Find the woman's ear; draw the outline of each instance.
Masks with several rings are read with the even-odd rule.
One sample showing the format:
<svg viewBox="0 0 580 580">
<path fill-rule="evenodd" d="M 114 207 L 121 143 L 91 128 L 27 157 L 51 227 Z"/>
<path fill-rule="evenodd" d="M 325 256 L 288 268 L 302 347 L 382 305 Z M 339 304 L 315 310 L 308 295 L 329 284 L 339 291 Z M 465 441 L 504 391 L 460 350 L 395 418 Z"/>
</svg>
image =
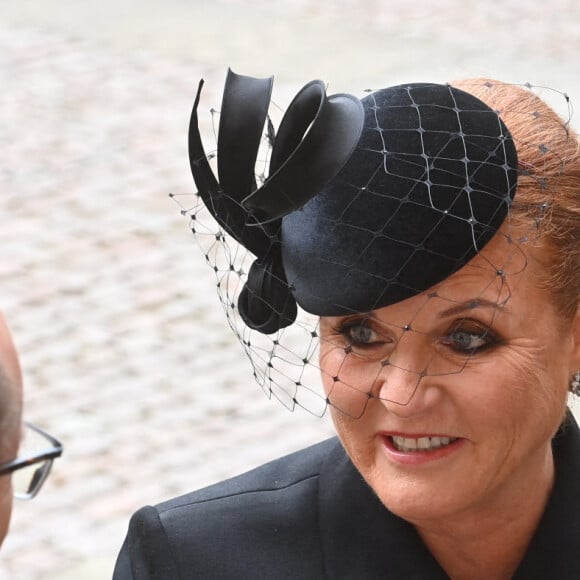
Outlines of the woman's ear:
<svg viewBox="0 0 580 580">
<path fill-rule="evenodd" d="M 572 367 L 573 365 L 572 373 L 580 371 L 580 305 L 579 303 L 573 323 L 572 329 L 573 349 L 572 358 L 573 356 Z"/>
</svg>

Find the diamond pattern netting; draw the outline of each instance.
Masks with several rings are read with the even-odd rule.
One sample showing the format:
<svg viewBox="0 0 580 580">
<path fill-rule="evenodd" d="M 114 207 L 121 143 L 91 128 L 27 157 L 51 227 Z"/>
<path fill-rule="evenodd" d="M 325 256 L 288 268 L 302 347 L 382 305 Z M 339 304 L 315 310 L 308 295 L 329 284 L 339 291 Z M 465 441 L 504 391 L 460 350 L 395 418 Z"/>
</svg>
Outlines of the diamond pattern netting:
<svg viewBox="0 0 580 580">
<path fill-rule="evenodd" d="M 429 345 L 428 329 L 423 327 L 423 317 L 435 300 L 440 307 L 451 309 L 458 305 L 454 291 L 445 281 L 419 293 L 399 275 L 396 281 L 417 294 L 405 320 L 374 320 L 375 332 L 389 339 L 370 353 L 343 340 L 344 333 L 328 331 L 329 324 L 299 308 L 297 319 L 292 325 L 268 335 L 250 329 L 241 317 L 237 304 L 254 256 L 225 232 L 217 223 L 197 194 L 171 194 L 188 219 L 197 244 L 216 278 L 217 294 L 231 326 L 250 362 L 253 375 L 268 397 L 273 397 L 291 410 L 299 406 L 321 417 L 329 405 L 355 418 L 363 414 L 370 399 L 379 396 L 389 398 L 389 394 L 378 394 L 374 387 L 384 373 L 396 371 L 404 374 L 409 385 L 404 396 L 399 395 L 392 402 L 407 405 L 423 377 L 460 373 L 470 362 L 472 355 L 468 348 L 462 356 L 447 356 L 439 344 L 422 348 L 417 365 L 400 356 L 402 344 L 412 346 L 418 337 L 424 337 L 422 345 Z M 401 130 L 396 127 L 381 127 L 376 115 L 366 120 L 375 127 L 371 137 L 358 145 L 360 149 L 372 153 L 376 164 L 363 181 L 346 171 L 341 174 L 339 187 L 352 193 L 347 203 L 337 205 L 322 226 L 328 230 L 350 228 L 364 233 L 363 242 L 351 252 L 348 261 L 334 264 L 329 251 L 328 265 L 348 267 L 351 277 L 361 273 L 365 253 L 383 238 L 398 244 L 405 256 L 403 266 L 411 269 L 418 254 L 424 253 L 456 260 L 464 258 L 463 254 L 453 255 L 452 243 L 431 236 L 439 222 L 447 216 L 462 221 L 471 231 L 473 246 L 479 250 L 490 235 L 483 222 L 488 223 L 494 216 L 481 216 L 482 209 L 471 197 L 474 190 L 497 196 L 477 179 L 483 166 L 493 162 L 494 151 L 480 145 L 489 139 L 485 132 L 466 138 L 463 128 L 463 113 L 450 90 L 450 105 L 444 110 L 431 111 L 430 105 L 417 102 L 411 89 L 409 94 L 416 117 L 416 148 L 412 155 L 402 155 L 395 150 Z M 477 276 L 480 290 L 471 294 L 474 308 L 483 300 L 501 306 L 509 302 L 511 294 L 510 279 L 526 268 L 527 260 L 523 245 L 531 243 L 541 235 L 542 222 L 557 189 L 558 174 L 564 167 L 548 175 L 543 159 L 556 155 L 550 143 L 520 141 L 515 134 L 514 141 L 517 151 L 534 150 L 534 156 L 525 156 L 518 168 L 519 175 L 532 179 L 542 199 L 527 212 L 533 216 L 525 224 L 508 214 L 500 231 L 502 252 L 491 259 L 483 250 L 465 266 Z M 397 239 L 397 228 L 388 228 L 389 221 L 374 221 L 373 204 L 389 204 L 391 218 L 402 224 L 401 212 L 412 215 L 418 203 L 432 208 L 433 230 L 421 239 L 409 240 L 409 231 Z M 567 132 L 572 113 L 568 96 L 553 90 L 523 84 L 520 94 L 529 94 L 529 101 L 520 99 L 509 112 L 509 118 L 529 123 L 543 115 L 535 106 L 538 92 L 544 91 L 564 104 L 562 130 Z M 380 172 L 391 173 L 402 164 L 407 165 L 400 190 L 384 191 L 376 177 Z M 273 135 L 273 125 L 268 122 L 256 171 L 257 183 L 263 182 Z M 474 339 L 462 326 L 462 321 L 469 316 L 461 313 L 448 335 L 455 341 Z M 369 205 L 368 219 L 363 223 L 348 211 L 361 195 Z M 361 320 L 373 318 L 372 313 L 352 311 L 359 317 L 355 331 L 363 333 Z M 447 156 L 449 148 L 463 147 L 464 154 L 458 163 L 457 155 Z M 497 309 L 490 308 L 487 323 L 491 327 Z M 493 108 L 493 83 L 486 85 L 492 95 L 487 102 Z M 496 170 L 507 174 L 510 167 L 493 165 Z M 477 336 L 477 340 L 486 340 L 484 329 Z M 370 110 L 373 114 L 381 105 L 375 102 Z M 503 135 L 498 147 L 503 147 L 508 135 Z M 508 117 L 506 109 L 498 111 L 501 117 Z M 357 368 L 356 380 L 352 379 L 352 368 Z M 381 278 L 380 272 L 370 272 L 371 276 Z M 387 285 L 394 280 L 382 279 Z"/>
</svg>

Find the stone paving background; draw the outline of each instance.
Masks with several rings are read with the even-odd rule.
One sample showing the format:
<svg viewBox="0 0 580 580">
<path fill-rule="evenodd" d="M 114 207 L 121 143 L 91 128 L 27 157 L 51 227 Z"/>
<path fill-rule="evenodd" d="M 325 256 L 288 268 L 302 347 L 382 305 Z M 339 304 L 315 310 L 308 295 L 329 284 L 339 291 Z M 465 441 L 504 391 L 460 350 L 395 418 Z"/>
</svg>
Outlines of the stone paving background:
<svg viewBox="0 0 580 580">
<path fill-rule="evenodd" d="M 50 1 L 24 0 L 0 4 L 0 305 L 11 324 L 21 352 L 26 381 L 26 416 L 60 437 L 66 448 L 45 488 L 33 502 L 16 504 L 11 532 L 1 551 L 0 578 L 10 580 L 57 580 L 109 578 L 130 514 L 137 508 L 215 481 L 332 434 L 330 423 L 297 411 L 293 414 L 265 397 L 251 379 L 250 370 L 218 307 L 212 279 L 177 208 L 166 194 L 193 191 L 186 154 L 186 127 L 198 78 L 205 77 L 204 110 L 218 106 L 226 67 L 255 76 L 276 74 L 275 99 L 284 105 L 306 81 L 317 77 L 329 82 L 331 91 L 350 91 L 413 80 L 443 81 L 458 77 L 487 75 L 515 82 L 528 81 L 563 89 L 579 104 L 580 5 L 574 0 L 490 0 L 484 4 L 462 0 L 421 1 L 287 0 L 276 2 L 261 0 L 150 0 Z"/>
</svg>

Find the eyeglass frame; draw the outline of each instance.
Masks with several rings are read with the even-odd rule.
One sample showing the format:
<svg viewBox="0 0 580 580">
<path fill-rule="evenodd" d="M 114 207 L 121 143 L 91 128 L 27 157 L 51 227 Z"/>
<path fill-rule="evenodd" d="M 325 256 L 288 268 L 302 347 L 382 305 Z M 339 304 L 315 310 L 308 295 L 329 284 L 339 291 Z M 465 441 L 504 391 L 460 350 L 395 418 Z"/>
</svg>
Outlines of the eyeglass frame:
<svg viewBox="0 0 580 580">
<path fill-rule="evenodd" d="M 48 465 L 30 492 L 25 494 L 14 494 L 17 499 L 31 499 L 37 495 L 49 474 L 54 460 L 62 455 L 63 447 L 61 442 L 53 436 L 31 422 L 25 421 L 24 423 L 27 428 L 31 429 L 46 439 L 52 445 L 52 449 L 27 455 L 22 457 L 17 457 L 13 460 L 0 465 L 0 476 L 8 475 L 20 469 L 39 463 L 47 461 Z"/>
</svg>

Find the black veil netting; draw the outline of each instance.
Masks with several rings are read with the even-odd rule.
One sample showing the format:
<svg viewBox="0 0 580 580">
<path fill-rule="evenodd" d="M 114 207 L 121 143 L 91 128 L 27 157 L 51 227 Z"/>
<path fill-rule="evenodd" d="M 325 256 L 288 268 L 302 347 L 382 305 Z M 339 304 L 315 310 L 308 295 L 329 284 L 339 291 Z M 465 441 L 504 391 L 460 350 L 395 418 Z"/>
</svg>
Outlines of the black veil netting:
<svg viewBox="0 0 580 580">
<path fill-rule="evenodd" d="M 453 302 L 443 282 L 464 266 L 482 269 L 482 293 L 492 287 L 498 301 L 509 300 L 509 274 L 526 267 L 520 244 L 538 234 L 542 210 L 528 233 L 516 239 L 510 235 L 509 214 L 522 168 L 518 166 L 517 144 L 497 111 L 469 93 L 447 84 L 411 83 L 370 92 L 362 99 L 346 94 L 327 95 L 324 83 L 314 80 L 303 87 L 285 110 L 276 132 L 269 113 L 273 79 L 257 79 L 228 72 L 219 117 L 216 152 L 205 152 L 198 127 L 198 109 L 203 81 L 198 86 L 189 129 L 190 166 L 198 192 L 192 197 L 174 196 L 190 220 L 191 229 L 217 279 L 218 294 L 228 320 L 250 360 L 256 380 L 268 394 L 292 409 L 297 405 L 321 416 L 329 404 L 348 414 L 359 417 L 373 396 L 372 385 L 386 366 L 397 366 L 396 347 L 413 328 L 413 320 L 431 299 Z M 408 320 L 389 323 L 392 340 L 388 352 L 367 363 L 368 378 L 356 382 L 342 372 L 342 365 L 319 365 L 320 345 L 341 350 L 344 361 L 354 355 L 349 346 L 324 343 L 318 318 L 358 316 L 418 296 L 417 311 Z M 424 376 L 460 372 L 469 361 L 469 353 L 459 362 L 449 362 L 433 351 L 419 368 L 403 368 L 415 377 L 415 388 Z M 482 249 L 501 230 L 506 250 L 499 263 L 488 262 Z M 542 182 L 542 167 L 523 170 Z M 533 119 L 535 109 L 525 106 L 520 115 Z M 412 388 L 407 397 L 393 402 L 406 405 L 414 393 Z M 344 389 L 350 392 L 348 405 L 342 403 Z M 320 374 L 326 375 L 326 391 L 320 385 Z M 217 161 L 217 179 L 210 165 Z M 546 207 L 552 191 L 546 188 Z M 537 143 L 549 152 L 549 144 Z M 533 96 L 533 86 L 524 87 Z"/>
</svg>

